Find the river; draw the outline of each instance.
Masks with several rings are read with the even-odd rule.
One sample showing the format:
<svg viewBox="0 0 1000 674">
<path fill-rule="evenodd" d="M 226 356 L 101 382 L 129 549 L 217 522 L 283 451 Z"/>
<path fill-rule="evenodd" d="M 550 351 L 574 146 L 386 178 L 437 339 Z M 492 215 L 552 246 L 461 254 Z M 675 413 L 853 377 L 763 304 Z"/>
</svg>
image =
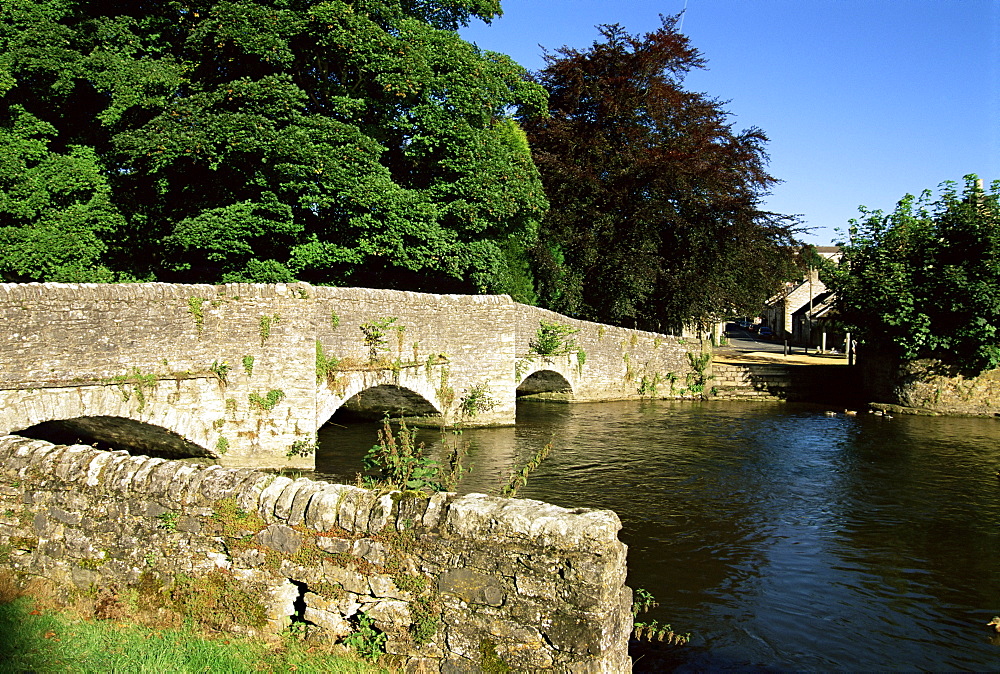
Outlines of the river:
<svg viewBox="0 0 1000 674">
<path fill-rule="evenodd" d="M 901 416 L 888 419 L 869 414 L 826 416 L 819 407 L 792 404 L 650 401 L 590 404 L 520 403 L 516 428 L 467 430 L 457 439 L 471 444 L 471 469 L 458 490 L 495 493 L 505 474 L 551 440 L 553 452 L 517 495 L 567 506 L 615 509 L 624 524 L 620 537 L 629 547 L 629 586 L 648 590 L 661 605 L 639 618 L 670 623 L 678 633 L 691 632 L 690 645 L 637 650 L 636 671 L 1000 670 L 1000 639 L 985 626 L 1000 610 L 1000 497 L 1000 420 Z M 361 457 L 375 441 L 377 424 L 331 425 L 321 431 L 316 473 L 324 479 L 350 481 L 361 468 Z M 419 437 L 432 446 L 440 441 L 438 431 L 421 430 Z"/>
</svg>

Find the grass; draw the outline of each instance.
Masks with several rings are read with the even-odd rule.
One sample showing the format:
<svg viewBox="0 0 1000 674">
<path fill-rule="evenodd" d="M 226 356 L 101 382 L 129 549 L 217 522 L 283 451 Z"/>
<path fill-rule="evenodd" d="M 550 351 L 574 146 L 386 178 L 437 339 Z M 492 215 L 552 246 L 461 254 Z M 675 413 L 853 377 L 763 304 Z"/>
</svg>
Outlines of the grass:
<svg viewBox="0 0 1000 674">
<path fill-rule="evenodd" d="M 317 672 L 367 673 L 388 671 L 361 661 L 338 646 L 311 645 L 291 632 L 275 642 L 228 634 L 207 634 L 187 622 L 174 627 L 142 625 L 119 615 L 112 619 L 98 619 L 84 600 L 71 607 L 56 607 L 49 589 L 37 584 L 21 592 L 8 575 L 0 579 L 0 672 L 154 672 L 158 674 L 165 672 Z"/>
</svg>

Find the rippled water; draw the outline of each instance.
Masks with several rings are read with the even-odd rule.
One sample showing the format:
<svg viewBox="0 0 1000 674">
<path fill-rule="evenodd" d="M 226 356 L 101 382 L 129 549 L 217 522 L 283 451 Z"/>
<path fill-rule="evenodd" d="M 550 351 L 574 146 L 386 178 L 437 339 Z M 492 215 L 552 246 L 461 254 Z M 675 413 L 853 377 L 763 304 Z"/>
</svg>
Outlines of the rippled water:
<svg viewBox="0 0 1000 674">
<path fill-rule="evenodd" d="M 459 490 L 494 492 L 509 470 L 551 439 L 555 449 L 518 495 L 564 505 L 615 509 L 623 521 L 622 540 L 629 545 L 629 585 L 649 590 L 661 605 L 643 617 L 671 623 L 676 631 L 693 635 L 688 647 L 655 650 L 636 662 L 636 671 L 797 670 L 1000 670 L 1000 642 L 984 624 L 1000 611 L 1000 481 L 1000 420 L 861 415 L 826 417 L 819 408 L 781 404 L 702 403 L 653 401 L 565 405 L 537 403 L 521 404 L 515 428 L 466 431 L 461 439 L 472 443 L 472 469 Z M 325 427 L 316 464 L 319 472 L 332 479 L 352 479 L 376 436 L 375 424 Z M 437 431 L 420 431 L 429 445 L 437 441 Z"/>
</svg>

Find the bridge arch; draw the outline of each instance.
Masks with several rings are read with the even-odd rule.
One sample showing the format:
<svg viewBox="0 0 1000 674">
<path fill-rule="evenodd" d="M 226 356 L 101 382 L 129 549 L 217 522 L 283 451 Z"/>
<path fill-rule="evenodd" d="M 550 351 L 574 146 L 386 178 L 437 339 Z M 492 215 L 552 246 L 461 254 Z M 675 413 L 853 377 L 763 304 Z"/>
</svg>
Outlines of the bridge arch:
<svg viewBox="0 0 1000 674">
<path fill-rule="evenodd" d="M 577 373 L 571 365 L 564 365 L 552 359 L 547 359 L 541 363 L 535 364 L 519 379 L 516 389 L 516 397 L 543 394 L 559 394 L 563 397 L 572 397 L 574 392 L 573 383 L 576 379 Z"/>
<path fill-rule="evenodd" d="M 165 428 L 123 417 L 107 416 L 88 416 L 74 418 L 45 421 L 23 429 L 14 429 L 11 434 L 43 440 L 57 444 L 88 444 L 96 447 L 127 450 L 132 454 L 171 459 L 213 456 L 210 451 Z"/>
<path fill-rule="evenodd" d="M 325 385 L 321 385 L 319 400 L 317 406 L 317 429 L 321 428 L 342 407 L 377 419 L 387 412 L 393 416 L 440 416 L 443 412 L 439 401 L 439 392 L 432 383 L 433 378 L 425 373 L 409 372 L 405 369 L 399 372 L 385 371 L 364 371 L 344 372 L 338 390 L 334 391 Z"/>
<path fill-rule="evenodd" d="M 137 394 L 133 388 L 111 385 L 94 385 L 69 388 L 46 388 L 24 391 L 23 404 L 5 405 L 0 411 L 0 432 L 15 434 L 19 431 L 36 432 L 62 438 L 74 435 L 130 451 L 172 458 L 189 457 L 219 457 L 208 440 L 218 435 L 209 424 L 207 404 L 199 406 L 207 413 L 195 414 L 173 405 L 168 382 L 160 381 Z M 202 383 L 190 380 L 177 387 L 199 388 Z"/>
</svg>

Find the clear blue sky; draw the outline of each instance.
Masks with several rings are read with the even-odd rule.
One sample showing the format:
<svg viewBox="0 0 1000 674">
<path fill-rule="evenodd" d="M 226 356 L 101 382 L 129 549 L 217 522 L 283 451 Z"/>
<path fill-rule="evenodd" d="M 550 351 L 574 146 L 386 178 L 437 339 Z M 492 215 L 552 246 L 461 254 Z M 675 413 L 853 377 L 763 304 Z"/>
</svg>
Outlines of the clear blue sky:
<svg viewBox="0 0 1000 674">
<path fill-rule="evenodd" d="M 690 73 L 685 86 L 725 101 L 737 129 L 758 126 L 769 136 L 770 172 L 783 181 L 765 202 L 771 211 L 800 215 L 813 231 L 802 238 L 817 245 L 830 245 L 861 205 L 890 211 L 901 197 L 974 172 L 988 183 L 1000 175 L 1000 0 L 688 0 L 682 30 L 708 60 L 707 70 Z M 632 33 L 644 33 L 659 26 L 659 14 L 672 15 L 683 11 L 686 0 L 503 0 L 504 16 L 487 25 L 477 20 L 460 34 L 484 49 L 506 53 L 531 71 L 543 67 L 541 46 L 552 50 L 564 45 L 583 50 L 599 38 L 595 25 L 618 23 Z"/>
</svg>

